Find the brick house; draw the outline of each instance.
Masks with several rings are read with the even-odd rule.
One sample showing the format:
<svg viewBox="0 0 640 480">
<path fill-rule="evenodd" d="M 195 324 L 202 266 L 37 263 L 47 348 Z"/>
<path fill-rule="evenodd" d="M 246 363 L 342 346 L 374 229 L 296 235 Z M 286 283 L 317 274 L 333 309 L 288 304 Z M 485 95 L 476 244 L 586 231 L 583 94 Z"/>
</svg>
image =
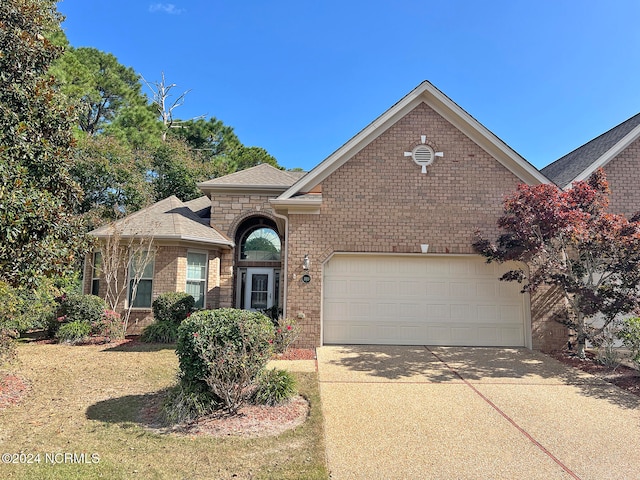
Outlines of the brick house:
<svg viewBox="0 0 640 480">
<path fill-rule="evenodd" d="M 289 172 L 262 165 L 198 184 L 205 196 L 187 203 L 172 196 L 109 226 L 91 232 L 103 241 L 118 231 L 124 240 L 153 235 L 156 255 L 134 300 L 132 332 L 151 321 L 150 301 L 165 291 L 189 291 L 206 308 L 230 307 L 261 309 L 277 306 L 303 326 L 299 346 L 311 347 L 327 343 L 463 345 L 476 346 L 521 346 L 544 350 L 560 348 L 567 339 L 563 326 L 549 320 L 557 299 L 552 291 L 542 290 L 533 295 L 521 294 L 517 285 L 497 280 L 506 266 L 485 263 L 471 248 L 475 230 L 492 237 L 498 234 L 496 222 L 502 211 L 502 197 L 520 183 L 539 184 L 551 181 L 430 83 L 425 81 L 309 172 Z M 85 268 L 85 291 L 104 295 L 104 282 L 91 260 Z"/>
</svg>

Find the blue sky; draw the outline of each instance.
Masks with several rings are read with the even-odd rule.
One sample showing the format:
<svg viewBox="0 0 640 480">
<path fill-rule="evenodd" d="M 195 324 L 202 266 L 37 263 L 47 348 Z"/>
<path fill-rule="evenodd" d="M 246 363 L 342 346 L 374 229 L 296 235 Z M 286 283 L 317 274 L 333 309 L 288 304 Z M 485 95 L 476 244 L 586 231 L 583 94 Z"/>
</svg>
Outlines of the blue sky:
<svg viewBox="0 0 640 480">
<path fill-rule="evenodd" d="M 176 92 L 191 90 L 175 115 L 184 119 L 201 115 L 214 116 L 232 127 L 245 145 L 264 147 L 285 167 L 311 169 L 424 80 L 432 83 L 536 167 L 544 166 L 639 112 L 640 3 L 636 0 L 481 0 L 365 0 L 173 0 L 166 2 L 139 0 L 62 0 L 57 7 L 67 17 L 63 25 L 72 46 L 90 46 L 114 54 L 122 64 L 132 67 L 151 82 L 159 80 L 163 70 L 168 82 L 177 84 Z"/>
</svg>

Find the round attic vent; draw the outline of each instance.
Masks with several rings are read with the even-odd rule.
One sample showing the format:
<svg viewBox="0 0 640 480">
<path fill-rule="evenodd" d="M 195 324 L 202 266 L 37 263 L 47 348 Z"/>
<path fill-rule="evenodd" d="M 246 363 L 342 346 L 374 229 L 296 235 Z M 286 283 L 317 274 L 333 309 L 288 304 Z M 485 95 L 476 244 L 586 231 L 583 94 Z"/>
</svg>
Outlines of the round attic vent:
<svg viewBox="0 0 640 480">
<path fill-rule="evenodd" d="M 435 153 L 431 146 L 427 144 L 426 135 L 421 135 L 421 143 L 414 147 L 412 151 L 404 151 L 404 157 L 411 157 L 416 164 L 422 167 L 421 172 L 426 175 L 427 172 L 427 166 L 431 165 L 436 157 L 443 157 L 444 153 L 439 151 Z"/>
<path fill-rule="evenodd" d="M 422 144 L 415 147 L 412 152 L 412 158 L 416 164 L 425 167 L 430 165 L 433 161 L 434 156 L 434 152 L 432 148 L 427 145 Z"/>
</svg>

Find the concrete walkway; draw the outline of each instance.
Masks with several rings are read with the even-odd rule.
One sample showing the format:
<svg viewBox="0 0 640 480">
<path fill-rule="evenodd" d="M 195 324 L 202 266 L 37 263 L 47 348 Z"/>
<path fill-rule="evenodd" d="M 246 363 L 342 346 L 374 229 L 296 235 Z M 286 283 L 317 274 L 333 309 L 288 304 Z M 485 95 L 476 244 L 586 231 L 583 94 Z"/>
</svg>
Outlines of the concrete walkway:
<svg viewBox="0 0 640 480">
<path fill-rule="evenodd" d="M 317 352 L 321 395 L 325 420 L 328 463 L 332 479 L 598 479 L 640 479 L 640 399 L 587 374 L 571 369 L 544 355 L 524 349 L 424 347 L 343 346 L 319 348 Z"/>
</svg>

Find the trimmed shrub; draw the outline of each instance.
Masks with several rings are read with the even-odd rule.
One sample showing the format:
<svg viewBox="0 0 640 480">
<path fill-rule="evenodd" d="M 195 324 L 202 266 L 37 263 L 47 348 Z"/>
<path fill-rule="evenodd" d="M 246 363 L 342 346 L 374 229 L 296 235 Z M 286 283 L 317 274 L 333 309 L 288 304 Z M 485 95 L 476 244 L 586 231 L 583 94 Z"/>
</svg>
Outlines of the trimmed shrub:
<svg viewBox="0 0 640 480">
<path fill-rule="evenodd" d="M 178 330 L 177 354 L 179 359 L 180 377 L 183 384 L 201 388 L 205 384 L 215 394 L 230 413 L 235 413 L 247 398 L 249 386 L 254 385 L 259 374 L 264 368 L 272 354 L 273 328 L 271 320 L 261 313 L 229 308 L 197 312 L 182 323 Z"/>
<path fill-rule="evenodd" d="M 65 342 L 73 344 L 85 341 L 91 332 L 91 325 L 87 322 L 79 320 L 74 320 L 74 321 L 62 324 L 54 336 L 61 342 Z"/>
<path fill-rule="evenodd" d="M 216 396 L 209 391 L 200 388 L 179 383 L 170 390 L 166 400 L 163 405 L 162 412 L 165 421 L 169 424 L 192 422 L 202 416 L 211 414 L 219 408 L 219 402 Z"/>
<path fill-rule="evenodd" d="M 292 319 L 286 319 L 280 318 L 274 325 L 275 329 L 273 347 L 274 345 L 274 352 L 279 354 L 284 353 L 297 338 L 300 332 L 300 326 Z"/>
<path fill-rule="evenodd" d="M 13 287 L 4 282 L 0 281 L 0 328 L 19 332 L 23 332 L 32 329 L 39 329 L 46 328 L 57 307 L 55 300 L 58 291 L 51 281 L 45 280 L 34 289 L 22 287 L 18 288 Z"/>
<path fill-rule="evenodd" d="M 182 292 L 168 292 L 160 295 L 153 301 L 152 308 L 155 321 L 159 323 L 164 322 L 169 322 L 179 324 L 195 310 L 195 300 L 192 295 Z"/>
<path fill-rule="evenodd" d="M 49 336 L 55 336 L 58 329 L 62 324 L 80 321 L 86 322 L 89 325 L 100 322 L 107 307 L 106 302 L 99 297 L 92 295 L 85 295 L 73 294 L 69 295 L 63 295 L 59 300 L 60 304 L 55 317 L 49 323 L 48 330 Z"/>
<path fill-rule="evenodd" d="M 264 370 L 258 378 L 257 388 L 254 394 L 254 402 L 258 404 L 263 404 L 272 406 L 281 404 L 287 401 L 297 393 L 297 387 L 295 377 L 289 372 L 285 370 L 274 369 Z"/>
<path fill-rule="evenodd" d="M 125 327 L 120 315 L 118 313 L 111 310 L 105 310 L 99 321 L 91 323 L 91 335 L 105 337 L 108 341 L 122 339 L 125 337 Z"/>
<path fill-rule="evenodd" d="M 623 325 L 618 335 L 625 346 L 629 349 L 632 356 L 632 360 L 635 364 L 640 366 L 640 317 L 635 317 L 623 320 Z"/>
<path fill-rule="evenodd" d="M 172 322 L 156 322 L 145 327 L 140 336 L 140 341 L 148 343 L 172 343 L 176 342 L 178 333 L 178 325 Z"/>
</svg>

